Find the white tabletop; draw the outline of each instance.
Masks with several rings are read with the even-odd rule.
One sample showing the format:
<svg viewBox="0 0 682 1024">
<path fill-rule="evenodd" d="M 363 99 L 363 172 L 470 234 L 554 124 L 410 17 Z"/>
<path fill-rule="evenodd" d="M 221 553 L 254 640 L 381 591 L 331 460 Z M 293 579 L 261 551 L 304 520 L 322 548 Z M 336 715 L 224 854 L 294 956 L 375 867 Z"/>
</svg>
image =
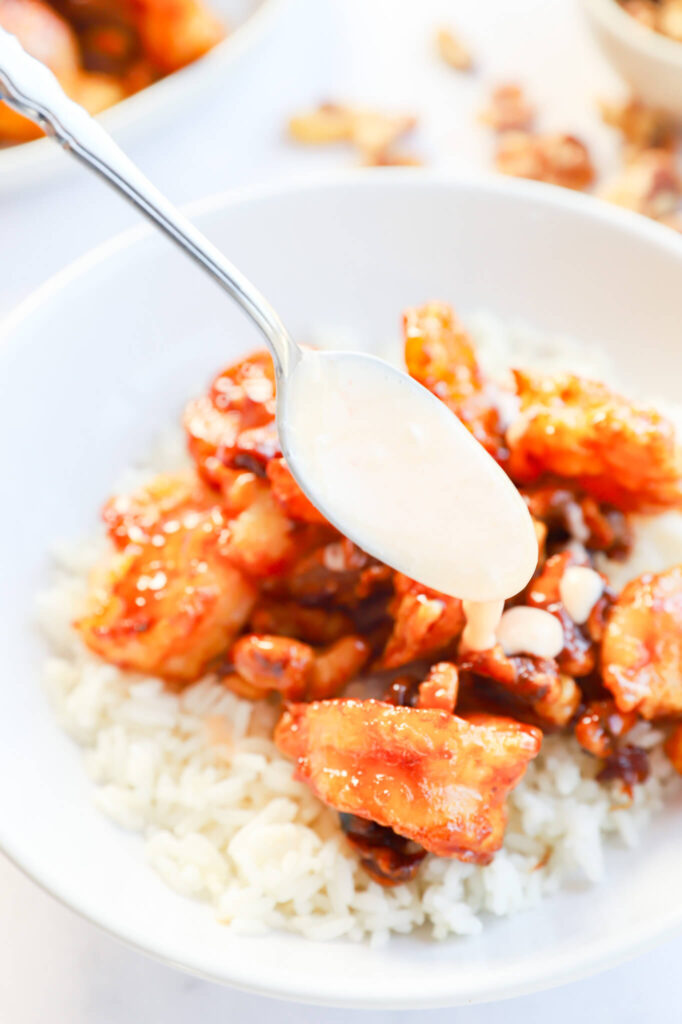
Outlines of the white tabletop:
<svg viewBox="0 0 682 1024">
<path fill-rule="evenodd" d="M 354 157 L 343 149 L 301 150 L 286 141 L 283 127 L 289 113 L 329 98 L 416 112 L 421 125 L 410 147 L 432 166 L 455 169 L 489 166 L 491 142 L 474 117 L 490 82 L 510 77 L 525 82 L 538 105 L 541 125 L 582 135 L 591 144 L 599 167 L 606 173 L 614 164 L 615 143 L 596 115 L 594 97 L 616 93 L 620 86 L 592 46 L 574 0 L 295 0 L 249 61 L 244 61 L 216 94 L 180 112 L 178 118 L 127 148 L 167 194 L 180 201 L 259 181 L 286 180 L 353 163 Z M 682 953 L 682 937 L 601 976 L 507 1003 L 449 1011 L 368 1013 L 300 1007 L 223 989 L 172 970 L 128 950 L 53 901 L 0 858 L 0 919 L 3 923 L 0 963 L 0 1023 L 10 1024 L 167 1024 L 274 1021 L 295 1024 L 333 1024 L 351 1019 L 356 1024 L 457 1020 L 469 1024 L 519 1024 L 542 1019 L 556 1023 L 679 1021 L 674 981 Z M 98 242 L 136 221 L 134 213 L 62 156 L 62 174 L 17 191 L 0 188 L 3 270 L 0 276 L 0 315 L 5 313 L 41 281 Z M 471 43 L 480 69 L 476 76 L 458 76 L 433 57 L 433 28 L 451 21 Z"/>
</svg>

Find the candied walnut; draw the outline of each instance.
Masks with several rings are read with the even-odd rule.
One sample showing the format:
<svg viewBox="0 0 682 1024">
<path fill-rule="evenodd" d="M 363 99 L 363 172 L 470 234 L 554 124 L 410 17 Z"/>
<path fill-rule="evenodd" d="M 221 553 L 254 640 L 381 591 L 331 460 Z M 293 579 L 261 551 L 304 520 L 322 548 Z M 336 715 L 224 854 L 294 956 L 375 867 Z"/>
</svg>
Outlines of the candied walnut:
<svg viewBox="0 0 682 1024">
<path fill-rule="evenodd" d="M 535 117 L 535 108 L 527 99 L 522 89 L 518 84 L 508 83 L 496 87 L 492 93 L 488 107 L 481 112 L 480 119 L 494 130 L 502 133 L 518 131 L 525 131 L 531 128 Z"/>
<path fill-rule="evenodd" d="M 347 142 L 355 146 L 367 160 L 373 160 L 387 154 L 399 139 L 410 132 L 417 123 L 414 116 L 389 114 L 332 103 L 323 103 L 315 110 L 291 118 L 289 124 L 290 135 L 297 142 L 308 144 L 323 144 L 335 142 Z"/>
<path fill-rule="evenodd" d="M 459 71 L 471 70 L 473 61 L 471 53 L 458 36 L 447 27 L 443 27 L 436 33 L 436 45 L 438 53 L 442 60 L 451 67 Z"/>
<path fill-rule="evenodd" d="M 295 637 L 313 645 L 326 645 L 353 631 L 353 621 L 347 614 L 339 610 L 305 606 L 293 601 L 262 598 L 254 609 L 249 620 L 249 632 Z"/>
<path fill-rule="evenodd" d="M 412 880 L 416 875 L 420 864 L 426 855 L 427 851 L 390 829 L 351 814 L 339 814 L 341 827 L 351 845 L 359 853 L 361 865 L 374 881 L 385 887 L 395 886 Z"/>
<path fill-rule="evenodd" d="M 590 675 L 595 668 L 597 653 L 593 640 L 589 633 L 589 623 L 583 629 L 569 614 L 562 601 L 560 588 L 562 579 L 568 567 L 584 564 L 570 549 L 549 557 L 541 571 L 528 585 L 525 598 L 528 605 L 548 611 L 561 623 L 564 636 L 564 647 L 556 659 L 561 671 L 576 678 Z M 601 603 L 606 607 L 610 605 L 611 599 L 608 593 L 603 592 L 594 605 Z M 606 585 L 606 578 L 602 578 Z M 590 613 L 594 612 L 594 606 Z"/>
<path fill-rule="evenodd" d="M 106 660 L 118 666 L 181 681 L 190 681 L 198 677 L 209 661 L 226 649 L 246 622 L 257 596 L 254 586 L 231 562 L 227 541 L 227 522 L 218 508 L 179 519 L 173 532 L 164 533 L 161 547 L 154 543 L 130 544 L 112 560 L 93 584 L 91 596 L 92 610 L 77 622 L 76 626 L 88 647 Z"/>
<path fill-rule="evenodd" d="M 502 688 L 506 695 L 530 708 L 540 721 L 547 725 L 563 727 L 572 717 L 580 704 L 580 691 L 573 679 L 561 673 L 555 660 L 521 655 L 506 656 L 499 645 L 484 651 L 467 651 L 458 658 L 459 672 L 469 672 Z"/>
<path fill-rule="evenodd" d="M 676 134 L 674 122 L 668 113 L 645 104 L 634 96 L 624 102 L 604 101 L 599 105 L 604 122 L 620 131 L 625 142 L 633 152 L 651 149 L 673 150 L 675 146 Z"/>
<path fill-rule="evenodd" d="M 274 691 L 279 692 L 288 699 L 300 700 L 306 697 L 315 657 L 314 649 L 308 645 L 287 637 L 248 635 L 239 639 L 232 649 L 231 658 L 236 674 L 246 686 L 242 686 L 230 675 L 225 678 L 226 684 L 242 696 L 258 698 Z"/>
<path fill-rule="evenodd" d="M 448 405 L 491 454 L 499 457 L 502 444 L 500 419 L 491 388 L 484 379 L 478 364 L 472 342 L 450 306 L 445 303 L 431 302 L 422 306 L 409 309 L 403 314 L 403 327 L 406 367 L 410 375 Z"/>
<path fill-rule="evenodd" d="M 507 132 L 500 138 L 495 159 L 496 167 L 503 174 L 540 181 L 576 190 L 586 189 L 594 180 L 595 172 L 586 145 L 576 137 L 566 134 L 533 135 L 526 132 Z"/>
<path fill-rule="evenodd" d="M 218 487 L 232 483 L 234 474 L 225 472 L 225 468 L 244 468 L 264 474 L 267 461 L 280 453 L 274 421 L 275 413 L 275 375 L 273 361 L 268 353 L 259 351 L 230 366 L 214 379 L 208 394 L 189 403 L 184 414 L 184 424 L 188 437 L 188 448 L 202 476 L 211 484 Z"/>
<path fill-rule="evenodd" d="M 624 559 L 629 553 L 632 543 L 632 531 L 627 518 L 620 510 L 599 503 L 592 497 L 579 493 L 567 484 L 539 484 L 531 488 L 523 488 L 521 492 L 533 518 L 544 524 L 548 531 L 547 541 L 551 544 L 556 542 L 563 543 L 571 538 L 592 551 L 603 551 L 612 559 Z"/>
<path fill-rule="evenodd" d="M 604 782 L 618 780 L 622 783 L 627 793 L 632 797 L 632 790 L 635 785 L 645 782 L 649 775 L 649 763 L 647 751 L 634 745 L 624 745 L 607 757 L 605 765 L 597 775 L 597 781 Z"/>
<path fill-rule="evenodd" d="M 417 707 L 437 709 L 454 712 L 458 694 L 459 676 L 457 666 L 450 662 L 439 662 L 432 666 L 426 678 L 419 684 L 418 691 Z"/>
<path fill-rule="evenodd" d="M 275 742 L 284 753 L 296 761 L 296 777 L 307 783 L 321 800 L 338 810 L 377 822 L 438 855 L 486 864 L 501 846 L 506 824 L 505 796 L 522 778 L 528 762 L 537 755 L 542 741 L 539 730 L 508 719 L 481 715 L 465 721 L 444 711 L 398 707 L 376 700 L 360 701 L 344 699 L 292 705 L 284 713 L 275 731 Z"/>
<path fill-rule="evenodd" d="M 395 594 L 390 606 L 390 611 L 394 619 L 392 631 L 380 660 L 381 669 L 396 668 L 418 659 L 432 655 L 448 647 L 457 639 L 465 625 L 465 618 L 461 601 L 423 586 L 400 573 L 396 573 L 394 579 Z"/>
<path fill-rule="evenodd" d="M 419 700 L 419 680 L 416 676 L 410 675 L 405 675 L 394 678 L 389 685 L 381 698 L 384 702 L 403 707 L 416 707 Z"/>
<path fill-rule="evenodd" d="M 198 514 L 220 505 L 220 495 L 201 481 L 193 470 L 181 473 L 160 475 L 134 493 L 114 496 L 105 505 L 102 511 L 102 518 L 111 539 L 119 549 L 123 549 L 130 543 L 146 544 L 155 536 L 155 546 L 163 546 L 166 535 L 173 532 L 187 519 L 189 526 Z"/>
<path fill-rule="evenodd" d="M 605 200 L 655 219 L 667 217 L 674 215 L 682 197 L 682 184 L 676 168 L 675 154 L 663 149 L 647 149 L 639 154 L 623 168 L 616 178 L 601 189 L 599 195 Z"/>
<path fill-rule="evenodd" d="M 682 775 L 682 722 L 674 727 L 665 741 L 664 750 L 678 774 Z"/>
<path fill-rule="evenodd" d="M 270 459 L 266 466 L 266 473 L 271 485 L 272 492 L 275 498 L 282 507 L 286 515 L 291 519 L 308 523 L 327 525 L 327 521 L 305 495 L 294 478 L 283 457 L 279 456 Z"/>
<path fill-rule="evenodd" d="M 309 605 L 326 604 L 332 601 L 339 605 L 351 608 L 378 593 L 389 591 L 392 577 L 392 570 L 375 560 L 345 537 L 315 548 L 297 561 L 286 577 L 287 594 L 296 600 Z"/>
<path fill-rule="evenodd" d="M 638 719 L 636 712 L 620 712 L 612 699 L 591 701 L 580 715 L 575 725 L 575 736 L 582 748 L 599 758 L 607 758 L 615 753 L 623 736 L 633 728 Z"/>
<path fill-rule="evenodd" d="M 644 574 L 626 585 L 610 612 L 602 642 L 602 672 L 604 684 L 613 695 L 620 711 L 627 712 L 635 710 L 646 719 L 682 713 L 682 567 L 677 566 L 659 574 Z"/>
<path fill-rule="evenodd" d="M 510 454 L 508 469 L 512 479 L 521 484 L 533 483 L 547 474 L 568 478 L 577 486 L 600 501 L 624 511 L 651 512 L 682 505 L 682 454 L 676 443 L 673 425 L 654 409 L 626 399 L 611 391 L 602 383 L 567 374 L 551 375 L 515 370 L 516 385 L 521 401 L 521 414 L 506 433 Z"/>
<path fill-rule="evenodd" d="M 317 654 L 309 692 L 311 699 L 323 700 L 334 696 L 363 669 L 371 651 L 366 640 L 361 637 L 352 635 L 341 638 L 324 651 Z"/>
<path fill-rule="evenodd" d="M 224 676 L 224 683 L 241 696 L 251 699 L 257 699 L 277 691 L 287 700 L 324 699 L 335 695 L 361 671 L 369 656 L 369 647 L 361 637 L 347 636 L 336 641 L 324 651 L 317 652 L 309 645 L 288 637 L 256 635 L 247 635 L 240 638 L 232 649 L 231 656 L 234 672 Z"/>
</svg>

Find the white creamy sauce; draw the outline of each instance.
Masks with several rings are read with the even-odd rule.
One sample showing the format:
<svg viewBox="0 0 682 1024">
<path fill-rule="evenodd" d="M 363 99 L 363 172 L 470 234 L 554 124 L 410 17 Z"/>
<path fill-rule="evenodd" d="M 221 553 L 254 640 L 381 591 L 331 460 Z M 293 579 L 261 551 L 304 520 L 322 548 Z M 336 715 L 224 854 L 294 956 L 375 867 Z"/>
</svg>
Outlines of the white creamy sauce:
<svg viewBox="0 0 682 1024">
<path fill-rule="evenodd" d="M 601 597 L 604 590 L 604 582 L 601 576 L 588 566 L 569 566 L 564 572 L 559 584 L 559 592 L 561 600 L 567 613 L 576 624 L 585 624 L 594 606 Z"/>
<path fill-rule="evenodd" d="M 564 645 L 563 629 L 558 619 L 548 612 L 541 609 L 525 606 L 514 606 L 503 613 L 496 631 L 496 637 L 506 655 L 525 654 L 545 658 L 554 658 L 560 653 Z"/>
<path fill-rule="evenodd" d="M 288 464 L 310 498 L 339 529 L 370 554 L 424 584 L 449 595 L 476 602 L 500 601 L 520 591 L 530 579 L 537 562 L 537 541 L 526 505 L 507 476 L 445 405 L 409 377 L 374 357 L 353 353 L 305 352 L 289 376 L 278 412 L 280 434 Z"/>
<path fill-rule="evenodd" d="M 590 533 L 585 522 L 582 510 L 577 504 L 570 502 L 567 507 L 566 512 L 566 517 L 569 530 L 571 535 L 574 540 L 582 544 L 589 540 Z"/>
<path fill-rule="evenodd" d="M 496 630 L 502 616 L 504 605 L 504 600 L 481 602 L 463 601 L 463 609 L 467 620 L 460 642 L 462 650 L 482 651 L 494 647 L 496 643 Z"/>
</svg>

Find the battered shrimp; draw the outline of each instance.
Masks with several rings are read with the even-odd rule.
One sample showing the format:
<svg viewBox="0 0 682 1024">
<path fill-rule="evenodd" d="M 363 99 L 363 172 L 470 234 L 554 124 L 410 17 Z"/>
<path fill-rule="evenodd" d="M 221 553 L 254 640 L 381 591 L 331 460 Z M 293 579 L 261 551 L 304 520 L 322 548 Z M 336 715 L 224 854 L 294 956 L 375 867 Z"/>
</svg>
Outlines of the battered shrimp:
<svg viewBox="0 0 682 1024">
<path fill-rule="evenodd" d="M 103 506 L 102 517 L 110 537 L 118 548 L 123 549 L 130 543 L 139 544 L 149 543 L 154 536 L 159 537 L 158 543 L 163 543 L 164 535 L 175 531 L 177 524 L 187 519 L 191 522 L 198 512 L 206 511 L 219 505 L 219 495 L 200 480 L 193 470 L 181 473 L 160 475 L 134 493 L 114 496 Z"/>
<path fill-rule="evenodd" d="M 448 405 L 491 454 L 499 457 L 502 447 L 501 428 L 498 411 L 494 403 L 490 389 L 481 372 L 471 340 L 450 306 L 444 303 L 432 302 L 406 311 L 403 317 L 406 367 L 410 375 L 425 386 Z"/>
<path fill-rule="evenodd" d="M 508 792 L 521 780 L 529 761 L 537 755 L 542 739 L 538 729 L 507 719 L 483 715 L 466 720 L 444 711 L 400 707 L 374 700 L 363 701 L 338 699 L 290 706 L 284 713 L 275 731 L 275 742 L 296 764 L 296 777 L 308 783 L 319 798 L 336 809 L 379 823 L 438 855 L 478 863 L 487 863 L 502 844 L 507 817 L 505 803 Z"/>
<path fill-rule="evenodd" d="M 221 486 L 226 476 L 229 482 L 233 476 L 225 471 L 225 467 L 254 469 L 264 475 L 268 459 L 280 454 L 274 426 L 275 406 L 275 375 L 272 360 L 268 352 L 258 351 L 227 368 L 214 379 L 208 394 L 188 403 L 184 418 L 189 450 L 202 476 L 215 486 Z"/>
<path fill-rule="evenodd" d="M 567 374 L 548 375 L 516 370 L 515 375 L 522 413 L 507 432 L 507 443 L 510 449 L 509 472 L 515 481 L 523 484 L 535 481 L 548 474 L 570 479 L 580 488 L 597 499 L 624 511 L 653 512 L 682 506 L 682 453 L 676 443 L 673 425 L 654 409 L 630 401 L 612 392 L 602 383 Z"/>
<path fill-rule="evenodd" d="M 327 525 L 326 520 L 305 495 L 293 477 L 283 457 L 277 456 L 269 460 L 266 467 L 266 473 L 271 485 L 273 495 L 289 518 L 299 521 L 310 523 Z"/>
<path fill-rule="evenodd" d="M 184 682 L 197 678 L 212 658 L 226 650 L 247 621 L 257 596 L 256 588 L 230 560 L 227 548 L 228 529 L 224 515 L 217 506 L 174 521 L 173 529 L 156 535 L 150 540 L 128 545 L 116 555 L 94 583 L 91 598 L 91 611 L 75 624 L 89 648 L 108 661 L 121 667 Z"/>
<path fill-rule="evenodd" d="M 647 573 L 628 583 L 615 603 L 607 620 L 602 645 L 602 672 L 604 684 L 613 695 L 619 711 L 625 713 L 635 710 L 646 719 L 682 713 L 682 567 L 678 566 L 658 574 Z"/>
</svg>

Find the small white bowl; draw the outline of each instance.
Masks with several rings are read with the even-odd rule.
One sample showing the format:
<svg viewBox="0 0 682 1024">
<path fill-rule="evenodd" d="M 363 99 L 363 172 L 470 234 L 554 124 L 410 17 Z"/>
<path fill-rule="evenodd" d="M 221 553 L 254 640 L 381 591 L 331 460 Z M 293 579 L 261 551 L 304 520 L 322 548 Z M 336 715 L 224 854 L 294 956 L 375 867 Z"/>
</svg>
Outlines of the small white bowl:
<svg viewBox="0 0 682 1024">
<path fill-rule="evenodd" d="M 489 921 L 483 935 L 436 944 L 420 936 L 397 938 L 381 949 L 339 941 L 315 944 L 285 933 L 245 939 L 216 922 L 212 909 L 170 891 L 145 862 L 140 837 L 120 830 L 95 807 L 79 749 L 60 731 L 40 683 L 43 648 L 34 625 L 34 605 L 55 543 L 91 530 L 116 477 L 178 414 L 219 367 L 260 342 L 255 330 L 221 291 L 153 231 L 143 227 L 112 240 L 58 275 L 15 311 L 0 330 L 0 452 L 5 496 L 0 505 L 0 618 L 3 634 L 3 700 L 0 718 L 0 847 L 36 881 L 86 917 L 127 942 L 188 971 L 262 993 L 315 1002 L 374 1007 L 440 1006 L 501 998 L 559 984 L 605 968 L 668 934 L 682 924 L 682 807 L 671 807 L 651 825 L 640 850 L 609 849 L 605 881 L 598 887 L 562 891 L 535 910 L 511 919 Z M 482 309 L 604 346 L 618 361 L 624 383 L 678 400 L 682 358 L 678 299 L 682 273 L 682 237 L 643 218 L 561 189 L 508 179 L 443 179 L 416 171 L 370 171 L 304 187 L 291 186 L 214 198 L 190 208 L 191 216 L 268 295 L 294 334 L 305 339 L 313 327 L 334 326 L 370 347 L 397 338 L 401 309 L 432 298 L 452 301 L 464 315 Z"/>
<path fill-rule="evenodd" d="M 635 95 L 646 103 L 666 111 L 676 118 L 682 118 L 682 43 L 647 28 L 621 8 L 617 0 L 581 0 L 583 8 L 601 49 L 615 68 L 631 87 Z"/>
<path fill-rule="evenodd" d="M 136 132 L 158 130 L 165 117 L 173 117 L 182 106 L 228 74 L 241 55 L 256 47 L 260 38 L 275 22 L 280 10 L 289 5 L 290 0 L 210 0 L 212 8 L 230 29 L 227 37 L 201 58 L 104 111 L 99 119 L 121 144 L 132 139 Z M 11 189 L 24 187 L 30 182 L 56 171 L 64 159 L 53 141 L 42 139 L 0 149 L 0 188 Z"/>
</svg>

